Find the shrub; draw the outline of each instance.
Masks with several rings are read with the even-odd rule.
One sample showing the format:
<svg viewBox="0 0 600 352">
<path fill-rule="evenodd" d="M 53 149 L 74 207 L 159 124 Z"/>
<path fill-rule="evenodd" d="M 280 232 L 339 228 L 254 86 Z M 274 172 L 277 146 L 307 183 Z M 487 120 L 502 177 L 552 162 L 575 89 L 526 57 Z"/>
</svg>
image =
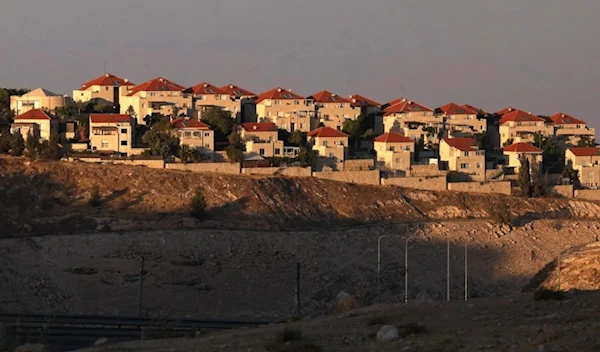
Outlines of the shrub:
<svg viewBox="0 0 600 352">
<path fill-rule="evenodd" d="M 380 316 L 376 316 L 370 317 L 367 321 L 367 325 L 372 326 L 380 325 L 384 325 L 388 323 L 388 317 L 382 315 Z"/>
<path fill-rule="evenodd" d="M 287 342 L 292 342 L 299 341 L 303 339 L 303 334 L 301 330 L 294 328 L 290 327 L 286 327 L 283 331 L 279 333 L 279 341 L 284 343 Z"/>
<path fill-rule="evenodd" d="M 11 140 L 10 145 L 11 151 L 10 149 L 10 154 L 13 156 L 21 156 L 23 153 L 25 145 L 25 143 L 21 133 L 20 132 L 18 133 L 14 133 Z"/>
<path fill-rule="evenodd" d="M 242 150 L 237 148 L 233 145 L 229 145 L 229 146 L 225 148 L 226 154 L 228 158 L 231 162 L 242 162 L 244 159 L 243 151 Z"/>
<path fill-rule="evenodd" d="M 496 223 L 500 224 L 511 225 L 512 217 L 510 209 L 506 201 L 500 200 L 499 202 L 495 202 L 489 203 L 487 211 L 490 218 Z"/>
<path fill-rule="evenodd" d="M 207 204 L 202 192 L 200 189 L 197 189 L 194 195 L 191 200 L 190 207 L 191 209 L 190 214 L 195 218 L 200 220 L 204 218 L 205 212 L 205 211 Z"/>
<path fill-rule="evenodd" d="M 563 300 L 567 299 L 567 297 L 565 293 L 561 291 L 557 291 L 545 289 L 540 289 L 534 292 L 534 300 L 538 301 L 545 300 Z"/>
<path fill-rule="evenodd" d="M 398 326 L 399 333 L 402 337 L 406 337 L 411 335 L 415 335 L 427 333 L 427 329 L 422 325 L 418 323 L 407 323 L 409 324 L 405 324 Z"/>
<path fill-rule="evenodd" d="M 102 201 L 99 186 L 96 184 L 94 184 L 90 192 L 90 197 L 88 201 L 88 204 L 93 207 L 97 207 L 101 205 Z"/>
</svg>

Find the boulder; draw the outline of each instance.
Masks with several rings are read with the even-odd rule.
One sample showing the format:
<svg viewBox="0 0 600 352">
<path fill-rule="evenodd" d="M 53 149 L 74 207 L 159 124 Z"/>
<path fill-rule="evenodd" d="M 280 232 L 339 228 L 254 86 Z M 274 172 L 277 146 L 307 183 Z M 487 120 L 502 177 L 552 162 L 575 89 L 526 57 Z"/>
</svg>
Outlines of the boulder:
<svg viewBox="0 0 600 352">
<path fill-rule="evenodd" d="M 98 339 L 95 343 L 94 346 L 100 346 L 108 343 L 108 339 L 106 338 L 102 338 Z"/>
<path fill-rule="evenodd" d="M 48 351 L 45 345 L 41 344 L 25 344 L 20 346 L 15 349 L 15 352 L 48 352 Z"/>
<path fill-rule="evenodd" d="M 398 330 L 395 326 L 389 325 L 383 325 L 385 326 L 381 327 L 376 336 L 378 342 L 382 342 L 386 343 L 391 342 L 398 340 L 399 336 L 399 334 Z"/>
<path fill-rule="evenodd" d="M 361 307 L 360 306 L 359 302 L 353 297 L 349 294 L 343 291 L 341 291 L 337 296 L 334 303 L 333 308 L 333 313 L 335 315 L 351 311 Z"/>
</svg>

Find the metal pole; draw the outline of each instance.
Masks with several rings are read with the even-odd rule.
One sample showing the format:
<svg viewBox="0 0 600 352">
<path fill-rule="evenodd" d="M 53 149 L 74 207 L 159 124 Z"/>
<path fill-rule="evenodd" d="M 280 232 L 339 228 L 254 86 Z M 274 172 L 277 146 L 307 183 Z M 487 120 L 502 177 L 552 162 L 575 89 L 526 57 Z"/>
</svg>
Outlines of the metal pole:
<svg viewBox="0 0 600 352">
<path fill-rule="evenodd" d="M 450 240 L 448 236 L 447 245 L 447 301 L 450 301 Z"/>
<path fill-rule="evenodd" d="M 296 268 L 296 314 L 299 318 L 300 314 L 300 263 L 297 263 Z"/>
<path fill-rule="evenodd" d="M 383 235 L 378 238 L 378 249 L 377 268 L 377 298 L 378 302 L 380 298 L 380 274 L 381 254 L 381 240 L 388 237 L 388 235 Z"/>
<path fill-rule="evenodd" d="M 405 303 L 407 303 L 408 299 L 408 245 L 409 239 L 406 239 L 405 244 Z"/>
<path fill-rule="evenodd" d="M 138 306 L 138 316 L 142 316 L 142 307 L 143 287 L 144 265 L 144 258 L 142 255 L 141 259 L 140 274 L 139 287 Z"/>
<path fill-rule="evenodd" d="M 558 232 L 559 247 L 558 250 L 558 262 L 557 266 L 558 270 L 558 291 L 562 290 L 561 289 L 560 275 L 561 273 L 561 242 L 560 229 Z"/>
<path fill-rule="evenodd" d="M 468 250 L 467 252 L 468 246 L 466 241 L 465 244 L 465 282 L 464 297 L 465 301 L 468 300 Z"/>
</svg>

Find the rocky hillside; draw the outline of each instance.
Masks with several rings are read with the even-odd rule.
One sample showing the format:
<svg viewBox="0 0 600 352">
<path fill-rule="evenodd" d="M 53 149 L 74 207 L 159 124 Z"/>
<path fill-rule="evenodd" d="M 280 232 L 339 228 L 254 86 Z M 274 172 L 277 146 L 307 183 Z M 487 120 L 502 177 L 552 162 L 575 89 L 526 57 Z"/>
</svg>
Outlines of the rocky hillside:
<svg viewBox="0 0 600 352">
<path fill-rule="evenodd" d="M 386 221 L 418 222 L 423 221 L 470 218 L 485 218 L 495 202 L 508 202 L 517 225 L 538 218 L 566 218 L 597 219 L 600 213 L 600 207 L 597 203 L 559 199 L 542 199 L 530 200 L 493 195 L 484 195 L 408 190 L 390 186 L 363 186 L 309 178 L 298 178 L 231 176 L 182 172 L 115 165 L 96 165 L 84 163 L 49 162 L 30 162 L 23 158 L 0 158 L 0 211 L 3 215 L 0 224 L 6 235 L 60 233 L 77 233 L 82 231 L 196 228 L 200 225 L 188 216 L 189 201 L 197 188 L 202 190 L 208 202 L 208 220 L 200 226 L 208 228 L 292 230 L 321 228 Z M 102 194 L 102 203 L 98 208 L 88 205 L 91 189 L 98 186 Z"/>
</svg>

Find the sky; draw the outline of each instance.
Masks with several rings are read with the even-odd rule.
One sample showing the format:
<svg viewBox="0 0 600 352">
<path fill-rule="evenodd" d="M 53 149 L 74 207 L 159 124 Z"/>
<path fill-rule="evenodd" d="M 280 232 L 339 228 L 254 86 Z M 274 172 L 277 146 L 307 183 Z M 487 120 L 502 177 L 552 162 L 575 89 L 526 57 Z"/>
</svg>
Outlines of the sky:
<svg viewBox="0 0 600 352">
<path fill-rule="evenodd" d="M 279 86 L 307 96 L 325 89 L 341 95 L 362 94 L 382 103 L 403 96 L 433 108 L 452 102 L 473 105 L 492 112 L 510 105 L 536 114 L 551 115 L 560 111 L 588 121 L 592 126 L 600 128 L 600 116 L 595 115 L 600 77 L 600 20 L 600 1 L 593 0 L 221 0 L 3 0 L 0 6 L 0 86 L 34 88 L 41 86 L 54 92 L 69 95 L 83 83 L 108 71 L 138 84 L 158 75 L 187 87 L 205 81 L 217 85 L 233 83 L 257 93 Z"/>
</svg>

